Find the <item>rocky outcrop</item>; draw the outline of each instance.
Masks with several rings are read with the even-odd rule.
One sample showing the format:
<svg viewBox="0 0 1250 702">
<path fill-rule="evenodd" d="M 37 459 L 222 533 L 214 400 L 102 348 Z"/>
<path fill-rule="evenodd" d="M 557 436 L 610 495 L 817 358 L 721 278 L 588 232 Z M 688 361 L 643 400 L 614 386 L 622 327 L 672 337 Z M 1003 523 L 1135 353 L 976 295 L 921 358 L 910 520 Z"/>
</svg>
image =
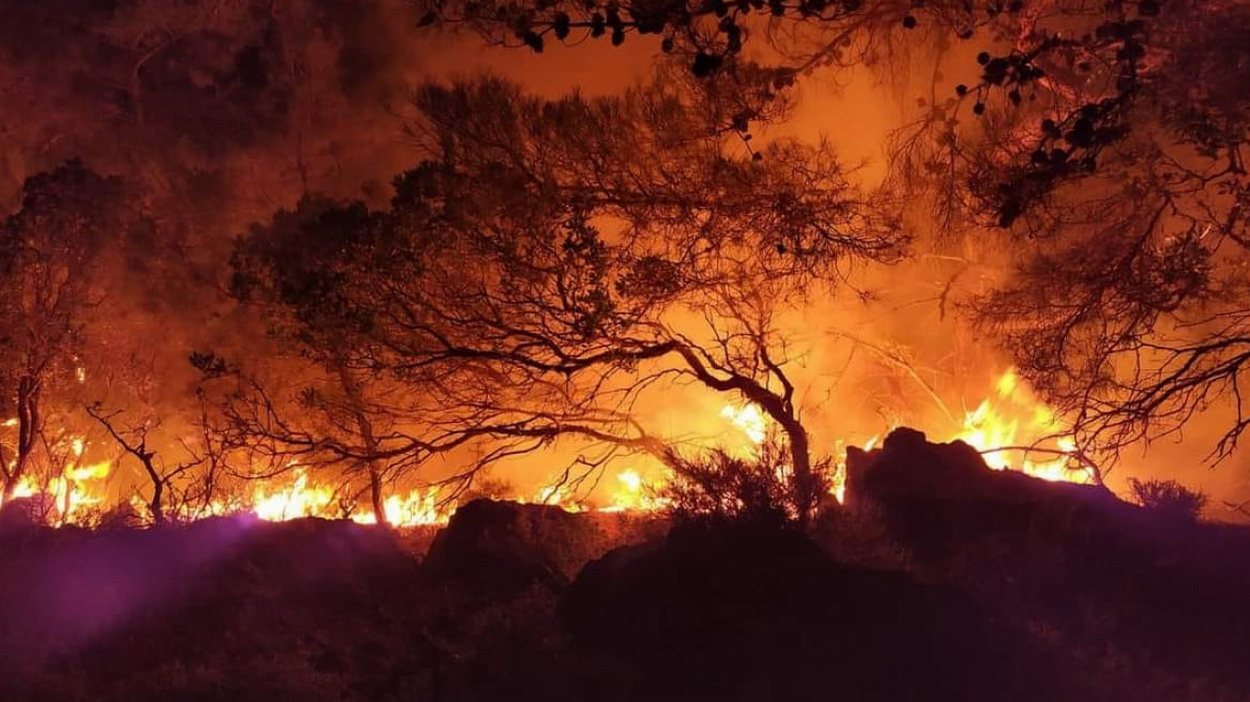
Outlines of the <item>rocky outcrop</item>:
<svg viewBox="0 0 1250 702">
<path fill-rule="evenodd" d="M 593 520 L 557 507 L 480 499 L 461 506 L 448 524 L 435 538 L 425 559 L 425 565 L 431 577 L 440 582 L 461 583 L 491 596 L 515 594 L 535 585 L 559 588 L 571 581 L 583 564 L 610 548 L 607 535 Z"/>
<path fill-rule="evenodd" d="M 598 680 L 611 679 L 615 687 L 608 696 L 587 690 L 588 698 L 653 700 L 868 699 L 1046 699 L 1056 691 L 1019 684 L 1030 679 L 1017 665 L 1031 658 L 1015 654 L 969 600 L 945 589 L 920 583 L 903 574 L 849 567 L 834 562 L 801 532 L 722 525 L 686 524 L 675 528 L 666 539 L 616 550 L 586 566 L 563 600 L 562 614 L 577 649 L 588 653 L 587 670 L 601 670 Z"/>
<path fill-rule="evenodd" d="M 50 496 L 32 496 L 11 498 L 0 507 L 0 533 L 28 531 L 38 529 L 44 525 L 46 515 L 55 509 Z"/>
<path fill-rule="evenodd" d="M 865 501 L 887 502 L 919 496 L 927 500 L 994 501 L 1013 501 L 1032 503 L 1055 498 L 1097 503 L 1105 507 L 1120 502 L 1104 487 L 1060 482 L 1048 482 L 1013 471 L 996 471 L 989 468 L 978 451 L 964 442 L 930 443 L 923 432 L 903 427 L 895 430 L 886 438 L 880 449 L 868 452 L 853 447 L 847 450 L 847 494 L 849 503 Z"/>
<path fill-rule="evenodd" d="M 1094 532 L 1125 529 L 1150 521 L 1141 509 L 1122 501 L 1104 487 L 1042 480 L 1015 471 L 990 469 L 976 450 L 960 440 L 943 444 L 929 443 L 922 432 L 902 427 L 889 434 L 881 448 L 870 452 L 854 449 L 847 451 L 847 499 L 852 509 L 871 510 L 881 514 L 899 539 L 922 557 L 941 557 L 947 550 L 1003 535 L 1066 541 L 1068 537 L 1084 539 Z"/>
<path fill-rule="evenodd" d="M 1227 690 L 1250 690 L 1250 680 L 1238 642 L 1250 626 L 1250 609 L 1242 604 L 1250 573 L 1244 554 L 1250 549 L 1250 531 L 1240 527 L 1182 521 L 1121 500 L 1103 487 L 1043 481 L 1017 472 L 990 470 L 975 450 L 961 442 L 930 444 L 920 432 L 901 428 L 890 435 L 879 450 L 848 452 L 848 502 L 855 510 L 881 520 L 891 537 L 907 549 L 927 579 L 943 582 L 976 595 L 1010 617 L 1045 629 L 1088 670 L 1106 666 L 1138 672 L 1109 685 L 1118 673 L 1094 680 L 1109 698 L 1191 699 L 1193 685 L 1204 685 L 1200 698 L 1223 699 Z"/>
</svg>

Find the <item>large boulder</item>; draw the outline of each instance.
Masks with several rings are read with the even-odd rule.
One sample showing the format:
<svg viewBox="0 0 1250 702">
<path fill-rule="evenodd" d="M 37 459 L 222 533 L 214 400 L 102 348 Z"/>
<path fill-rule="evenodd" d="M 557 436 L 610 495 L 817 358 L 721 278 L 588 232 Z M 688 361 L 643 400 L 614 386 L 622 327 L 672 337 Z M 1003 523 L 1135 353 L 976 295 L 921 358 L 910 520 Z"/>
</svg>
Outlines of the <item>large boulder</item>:
<svg viewBox="0 0 1250 702">
<path fill-rule="evenodd" d="M 491 597 L 514 595 L 534 586 L 561 588 L 570 582 L 582 565 L 609 548 L 607 536 L 594 520 L 551 506 L 479 499 L 461 506 L 444 529 L 435 537 L 425 560 L 427 571 L 436 582 L 453 583 Z"/>
<path fill-rule="evenodd" d="M 1238 700 L 1250 684 L 1239 639 L 1250 629 L 1250 608 L 1244 605 L 1250 570 L 1244 555 L 1250 547 L 1250 529 L 1180 521 L 1121 500 L 1104 487 L 1045 481 L 1016 472 L 990 469 L 975 450 L 961 442 L 934 444 L 917 431 L 899 428 L 875 452 L 848 451 L 848 502 L 854 511 L 881 520 L 890 536 L 905 548 L 927 578 L 974 593 L 995 610 L 1033 630 L 1047 632 L 1057 650 L 1071 652 L 1075 668 L 1085 670 L 1112 699 L 1222 699 L 1234 689 Z"/>
<path fill-rule="evenodd" d="M 423 566 L 430 593 L 437 593 L 424 604 L 424 634 L 434 645 L 439 680 L 446 690 L 456 690 L 448 699 L 501 700 L 528 699 L 567 699 L 568 670 L 556 612 L 561 595 L 585 562 L 601 555 L 630 532 L 616 528 L 615 515 L 575 514 L 554 506 L 475 500 L 459 508 L 431 545 Z"/>
<path fill-rule="evenodd" d="M 852 447 L 847 451 L 847 493 L 849 502 L 870 501 L 886 502 L 917 497 L 932 500 L 983 501 L 988 500 L 1033 503 L 1057 498 L 1111 505 L 1119 501 L 1104 487 L 1040 480 L 1015 471 L 990 469 L 978 451 L 964 442 L 930 443 L 923 432 L 901 426 L 886 437 L 880 449 L 868 452 Z"/>
<path fill-rule="evenodd" d="M 940 444 L 928 442 L 923 432 L 901 427 L 888 436 L 880 449 L 869 452 L 851 448 L 847 457 L 847 498 L 850 508 L 881 513 L 897 537 L 922 558 L 943 558 L 951 548 L 1006 534 L 1022 538 L 1040 536 L 1048 540 L 1058 535 L 1083 541 L 1106 530 L 1111 522 L 1138 523 L 1149 518 L 1138 508 L 1123 502 L 1104 487 L 1042 480 L 1015 471 L 990 469 L 976 449 L 961 441 Z"/>
<path fill-rule="evenodd" d="M 762 700 L 1049 699 L 1055 695 L 1019 666 L 1035 659 L 1014 655 L 970 601 L 947 590 L 918 583 L 904 574 L 848 567 L 834 562 L 808 538 L 797 531 L 691 524 L 675 527 L 665 540 L 619 549 L 586 566 L 564 598 L 561 614 L 575 645 L 588 659 L 580 665 L 584 698 L 632 700 Z"/>
<path fill-rule="evenodd" d="M 29 531 L 45 525 L 48 515 L 55 511 L 54 499 L 48 495 L 36 495 L 32 496 L 11 498 L 0 505 L 0 533 Z"/>
</svg>

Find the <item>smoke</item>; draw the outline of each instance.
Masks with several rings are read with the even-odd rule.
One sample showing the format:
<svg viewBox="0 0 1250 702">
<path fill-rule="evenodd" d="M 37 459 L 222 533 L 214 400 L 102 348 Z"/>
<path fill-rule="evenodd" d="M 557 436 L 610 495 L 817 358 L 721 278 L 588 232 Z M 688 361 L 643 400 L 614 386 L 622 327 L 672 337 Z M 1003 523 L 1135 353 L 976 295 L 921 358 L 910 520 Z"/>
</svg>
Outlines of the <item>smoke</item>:
<svg viewBox="0 0 1250 702">
<path fill-rule="evenodd" d="M 76 533 L 48 548 L 49 543 L 35 540 L 7 555 L 10 563 L 0 587 L 7 627 L 0 639 L 0 653 L 4 654 L 6 667 L 20 669 L 22 663 L 51 654 L 70 654 L 98 639 L 107 637 L 114 628 L 161 614 L 163 606 L 185 594 L 186 584 L 194 581 L 247 543 L 254 521 L 239 519 L 205 521 L 186 531 L 152 530 L 138 534 L 127 531 L 105 531 L 85 536 Z"/>
<path fill-rule="evenodd" d="M 483 48 L 478 37 L 418 30 L 410 8 L 401 0 L 318 0 L 306 3 L 187 3 L 170 0 L 72 0 L 58 3 L 0 0 L 0 165 L 0 207 L 15 210 L 24 179 L 77 156 L 99 172 L 128 181 L 152 225 L 148 257 L 133 258 L 110 277 L 93 332 L 95 364 L 88 367 L 89 394 L 165 421 L 166 440 L 173 446 L 193 414 L 196 373 L 185 360 L 191 351 L 212 350 L 233 358 L 264 359 L 272 352 L 263 323 L 223 295 L 232 240 L 308 192 L 380 204 L 390 196 L 386 182 L 418 159 L 401 128 L 413 84 L 491 71 L 545 97 L 577 89 L 592 94 L 613 94 L 652 71 L 656 47 L 641 40 L 614 49 L 604 41 L 577 47 L 551 46 L 541 56 L 522 50 Z M 860 441 L 899 422 L 952 429 L 964 410 L 982 400 L 1007 362 L 976 330 L 960 322 L 958 304 L 986 288 L 1008 258 L 1001 250 L 937 241 L 923 215 L 917 213 L 918 258 L 901 266 L 854 271 L 836 293 L 814 291 L 809 302 L 781 317 L 804 406 L 803 418 L 826 451 L 838 440 Z M 892 133 L 925 113 L 974 64 L 957 52 L 938 64 L 894 69 L 890 74 L 861 68 L 834 79 L 818 74 L 805 82 L 794 120 L 766 131 L 760 140 L 788 136 L 830 140 L 868 186 L 885 180 L 888 170 L 884 146 Z M 718 410 L 730 399 L 690 386 L 667 392 L 639 410 L 662 434 L 706 442 L 725 429 Z M 521 485 L 547 480 L 583 447 L 563 444 L 550 454 L 526 459 L 501 475 Z M 142 483 L 138 474 L 115 489 L 122 495 Z"/>
</svg>

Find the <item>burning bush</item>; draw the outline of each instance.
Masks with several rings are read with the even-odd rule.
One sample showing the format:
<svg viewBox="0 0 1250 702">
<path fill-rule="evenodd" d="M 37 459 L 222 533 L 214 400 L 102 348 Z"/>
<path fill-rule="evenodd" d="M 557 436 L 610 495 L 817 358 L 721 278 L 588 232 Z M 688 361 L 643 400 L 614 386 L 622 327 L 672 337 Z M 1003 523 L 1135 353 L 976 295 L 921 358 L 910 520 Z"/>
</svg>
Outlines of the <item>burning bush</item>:
<svg viewBox="0 0 1250 702">
<path fill-rule="evenodd" d="M 1130 477 L 1129 482 L 1134 499 L 1144 507 L 1154 510 L 1161 514 L 1187 521 L 1196 521 L 1207 501 L 1207 496 L 1200 492 L 1192 490 L 1173 480 L 1140 480 Z"/>
<path fill-rule="evenodd" d="M 674 470 L 673 479 L 658 490 L 671 515 L 680 520 L 698 519 L 731 520 L 777 525 L 800 520 L 804 515 L 803 505 L 819 504 L 831 485 L 832 468 L 828 460 L 816 462 L 808 480 L 801 480 L 788 465 L 789 449 L 781 441 L 771 439 L 759 445 L 757 452 L 750 458 L 737 457 L 722 449 L 714 449 L 695 457 L 683 456 L 674 451 L 668 453 L 666 461 Z"/>
</svg>

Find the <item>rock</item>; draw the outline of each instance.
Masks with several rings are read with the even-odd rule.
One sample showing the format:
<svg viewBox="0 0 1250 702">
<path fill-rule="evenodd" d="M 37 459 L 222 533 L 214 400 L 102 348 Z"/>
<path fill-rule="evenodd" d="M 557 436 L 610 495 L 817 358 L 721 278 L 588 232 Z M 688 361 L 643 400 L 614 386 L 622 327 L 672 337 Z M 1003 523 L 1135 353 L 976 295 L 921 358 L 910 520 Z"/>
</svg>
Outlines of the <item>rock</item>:
<svg viewBox="0 0 1250 702">
<path fill-rule="evenodd" d="M 1245 696 L 1221 691 L 1250 689 L 1250 673 L 1244 664 L 1244 632 L 1250 630 L 1250 609 L 1243 604 L 1250 571 L 1242 556 L 1250 546 L 1250 530 L 1226 525 L 1183 523 L 1121 500 L 1104 487 L 1040 480 L 1015 471 L 990 470 L 974 449 L 961 442 L 934 445 L 914 430 L 898 429 L 875 452 L 848 451 L 848 499 L 855 512 L 879 518 L 890 537 L 902 546 L 926 578 L 972 594 L 1006 618 L 1016 620 L 1029 630 L 1050 631 L 1056 655 L 1091 656 L 1099 676 L 1090 679 L 1112 699 L 1239 699 Z M 1121 668 L 1115 675 L 1106 672 L 1126 661 L 1147 662 Z M 1191 690 L 1195 680 L 1209 687 L 1199 694 Z M 1124 689 L 1112 692 L 1111 678 Z M 1056 698 L 1089 698 L 1070 694 Z"/>
<path fill-rule="evenodd" d="M 445 528 L 435 537 L 424 562 L 430 575 L 437 580 L 464 584 L 487 595 L 516 594 L 536 584 L 559 588 L 564 587 L 587 561 L 602 554 L 609 546 L 605 536 L 594 521 L 554 506 L 525 504 L 478 499 L 460 507 Z"/>
<path fill-rule="evenodd" d="M 1121 501 L 1104 487 L 1041 480 L 1017 471 L 992 471 L 977 451 L 962 441 L 930 443 L 922 432 L 898 427 L 877 451 L 849 451 L 846 466 L 848 504 L 858 510 L 868 509 L 883 517 L 892 535 L 923 560 L 946 562 L 952 555 L 989 540 L 1011 552 L 1041 548 L 1065 551 L 1114 532 L 1125 533 L 1143 518 L 1140 508 Z"/>
<path fill-rule="evenodd" d="M 949 591 L 916 582 L 904 574 L 849 567 L 836 563 L 799 531 L 689 524 L 675 527 L 666 539 L 616 550 L 587 565 L 566 594 L 560 612 L 576 647 L 591 658 L 580 668 L 599 671 L 617 687 L 613 699 L 696 699 L 737 700 L 780 699 L 1022 699 L 1008 694 L 1006 647 L 969 601 Z M 606 684 L 593 678 L 586 683 L 588 697 Z"/>
<path fill-rule="evenodd" d="M 887 437 L 880 449 L 868 452 L 857 449 L 849 449 L 847 462 L 848 478 L 847 494 L 850 501 L 875 500 L 879 501 L 910 496 L 922 496 L 929 499 L 1007 499 L 1028 501 L 1058 493 L 1086 499 L 1103 500 L 1113 497 L 1105 488 L 1067 483 L 1053 483 L 1034 478 L 1015 471 L 998 471 L 990 469 L 978 451 L 960 440 L 942 444 L 930 443 L 922 432 L 903 427 L 895 430 Z"/>
<path fill-rule="evenodd" d="M 11 498 L 0 507 L 0 532 L 16 532 L 32 530 L 44 525 L 47 517 L 54 509 L 54 499 L 48 495 L 37 495 L 35 496 Z"/>
<path fill-rule="evenodd" d="M 1067 522 L 1095 514 L 1117 519 L 1133 519 L 1138 509 L 1121 501 L 1104 487 L 1042 480 L 1016 471 L 990 469 L 977 450 L 960 440 L 942 444 L 928 442 L 924 433 L 901 427 L 888 436 L 880 449 L 868 452 L 856 449 L 847 453 L 848 504 L 856 508 L 868 508 L 882 512 L 907 543 L 922 550 L 936 540 L 954 540 L 968 536 L 1032 530 L 1039 520 Z"/>
</svg>

